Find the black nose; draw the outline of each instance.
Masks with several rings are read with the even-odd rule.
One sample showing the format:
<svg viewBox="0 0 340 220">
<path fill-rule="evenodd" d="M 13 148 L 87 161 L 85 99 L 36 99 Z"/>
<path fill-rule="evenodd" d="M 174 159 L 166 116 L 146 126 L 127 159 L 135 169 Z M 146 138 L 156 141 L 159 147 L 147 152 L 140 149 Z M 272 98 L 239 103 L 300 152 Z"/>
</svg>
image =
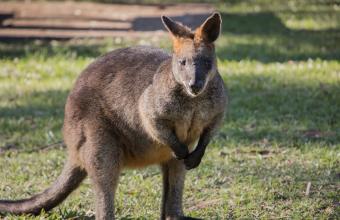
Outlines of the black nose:
<svg viewBox="0 0 340 220">
<path fill-rule="evenodd" d="M 201 80 L 197 81 L 193 81 L 193 80 L 189 82 L 189 86 L 191 91 L 195 94 L 199 93 L 202 89 L 204 85 L 204 82 Z"/>
</svg>

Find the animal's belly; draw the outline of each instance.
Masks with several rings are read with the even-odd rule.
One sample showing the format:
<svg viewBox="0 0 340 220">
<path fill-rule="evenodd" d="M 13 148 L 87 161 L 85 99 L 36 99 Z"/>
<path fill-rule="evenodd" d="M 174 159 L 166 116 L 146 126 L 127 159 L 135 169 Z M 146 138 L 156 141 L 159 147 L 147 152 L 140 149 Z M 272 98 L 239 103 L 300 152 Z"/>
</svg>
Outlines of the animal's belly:
<svg viewBox="0 0 340 220">
<path fill-rule="evenodd" d="M 148 151 L 141 154 L 137 156 L 132 157 L 128 155 L 125 156 L 125 161 L 124 163 L 125 167 L 130 168 L 140 168 L 155 164 L 161 164 L 166 162 L 173 158 L 174 158 L 173 152 L 172 152 L 171 148 L 163 145 L 155 145 L 150 147 Z M 190 153 L 193 151 L 197 144 L 198 140 L 195 141 L 187 145 Z"/>
<path fill-rule="evenodd" d="M 170 159 L 174 158 L 173 152 L 169 146 L 164 145 L 153 142 L 150 143 L 130 150 L 125 149 L 124 161 L 125 167 L 132 168 L 139 168 L 154 164 L 160 164 L 170 160 Z M 185 144 L 188 148 L 189 152 L 193 151 L 197 145 L 198 141 L 203 129 L 202 123 L 193 123 L 187 124 L 182 122 L 176 123 L 175 131 L 178 138 L 181 143 Z"/>
<path fill-rule="evenodd" d="M 151 165 L 156 164 L 160 164 L 165 162 L 173 158 L 172 150 L 169 147 L 162 145 L 155 144 L 155 145 L 148 147 L 148 150 L 144 152 L 139 155 L 132 157 L 128 155 L 125 156 L 125 166 L 129 168 L 140 168 Z"/>
</svg>

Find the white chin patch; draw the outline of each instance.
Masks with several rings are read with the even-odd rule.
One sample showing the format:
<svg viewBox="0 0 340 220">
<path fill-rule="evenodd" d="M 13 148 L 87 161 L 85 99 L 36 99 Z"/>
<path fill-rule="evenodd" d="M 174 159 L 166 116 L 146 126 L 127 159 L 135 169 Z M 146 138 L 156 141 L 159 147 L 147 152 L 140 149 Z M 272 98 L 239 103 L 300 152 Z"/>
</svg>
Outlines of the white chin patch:
<svg viewBox="0 0 340 220">
<path fill-rule="evenodd" d="M 200 92 L 196 94 L 195 94 L 190 91 L 191 90 L 187 88 L 189 87 L 185 86 L 185 88 L 186 92 L 189 96 L 194 97 L 198 96 L 203 90 Z"/>
<path fill-rule="evenodd" d="M 192 93 L 191 91 L 187 89 L 187 93 L 192 97 L 197 97 L 195 96 L 199 95 L 199 93 L 197 94 Z"/>
</svg>

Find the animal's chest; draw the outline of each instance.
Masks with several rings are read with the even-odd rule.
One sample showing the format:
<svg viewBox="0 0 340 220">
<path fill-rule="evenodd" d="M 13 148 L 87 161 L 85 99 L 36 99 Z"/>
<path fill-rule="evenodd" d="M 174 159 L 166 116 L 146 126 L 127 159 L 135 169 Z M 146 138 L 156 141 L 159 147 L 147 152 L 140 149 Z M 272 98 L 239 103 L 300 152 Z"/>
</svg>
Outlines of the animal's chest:
<svg viewBox="0 0 340 220">
<path fill-rule="evenodd" d="M 207 117 L 208 115 L 204 110 L 192 109 L 193 110 L 189 110 L 182 113 L 175 122 L 174 125 L 176 133 L 177 136 L 180 141 L 185 144 L 191 148 L 195 147 L 196 143 L 198 140 L 204 129 L 209 122 L 209 117 Z"/>
</svg>

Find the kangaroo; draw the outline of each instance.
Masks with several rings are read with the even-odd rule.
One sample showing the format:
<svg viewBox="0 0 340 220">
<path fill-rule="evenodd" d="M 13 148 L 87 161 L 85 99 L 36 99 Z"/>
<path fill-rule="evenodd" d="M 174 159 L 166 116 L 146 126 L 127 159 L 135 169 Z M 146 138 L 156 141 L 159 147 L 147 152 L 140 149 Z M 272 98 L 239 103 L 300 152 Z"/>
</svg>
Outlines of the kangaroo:
<svg viewBox="0 0 340 220">
<path fill-rule="evenodd" d="M 90 178 L 95 194 L 96 219 L 114 219 L 114 199 L 120 173 L 125 168 L 139 168 L 154 164 L 160 164 L 163 178 L 162 202 L 160 219 L 194 219 L 183 215 L 182 196 L 186 171 L 197 167 L 200 163 L 207 146 L 223 120 L 227 99 L 223 80 L 218 72 L 214 46 L 214 42 L 219 36 L 222 21 L 219 13 L 214 13 L 200 26 L 195 31 L 162 15 L 163 24 L 170 33 L 173 44 L 173 54 L 152 47 L 140 46 L 118 49 L 101 56 L 81 73 L 69 95 L 66 103 L 63 129 L 64 141 L 68 150 L 68 158 L 61 174 L 50 188 L 30 198 L 14 201 L 0 200 L 0 212 L 7 212 L 17 214 L 38 214 L 43 210 L 48 211 L 63 201 L 72 191 L 76 189 L 86 176 Z"/>
</svg>

